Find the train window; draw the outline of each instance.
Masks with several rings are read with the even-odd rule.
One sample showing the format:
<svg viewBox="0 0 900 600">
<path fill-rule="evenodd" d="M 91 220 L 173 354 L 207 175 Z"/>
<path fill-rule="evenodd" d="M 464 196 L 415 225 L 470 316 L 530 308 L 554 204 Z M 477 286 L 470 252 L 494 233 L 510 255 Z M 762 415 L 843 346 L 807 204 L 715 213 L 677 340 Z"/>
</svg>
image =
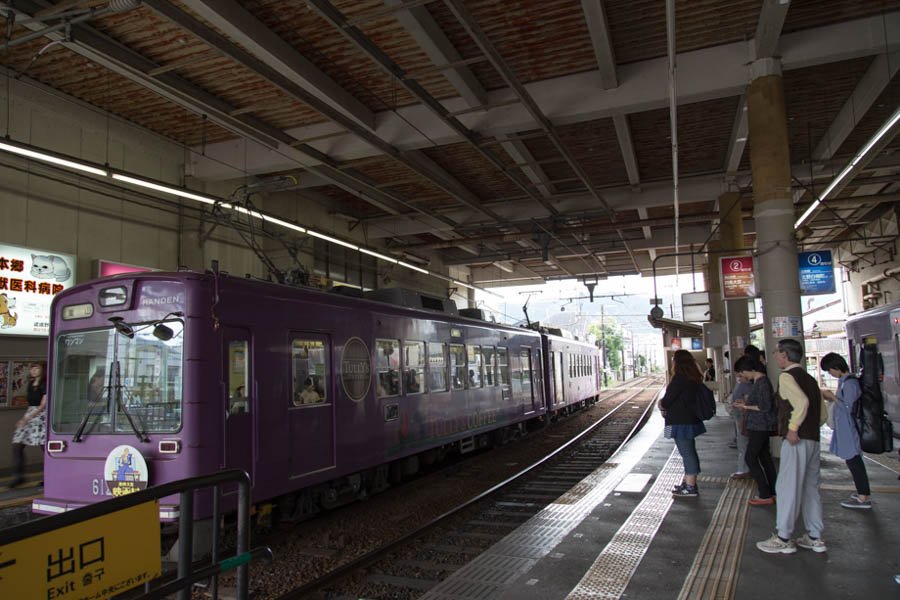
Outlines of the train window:
<svg viewBox="0 0 900 600">
<path fill-rule="evenodd" d="M 248 386 L 249 376 L 249 342 L 245 340 L 230 340 L 228 344 L 228 388 L 229 392 L 228 415 L 249 412 L 250 402 Z"/>
<path fill-rule="evenodd" d="M 405 385 L 407 394 L 419 394 L 424 392 L 425 375 L 425 343 L 418 341 L 405 341 L 404 347 Z"/>
<path fill-rule="evenodd" d="M 174 319 L 165 323 L 173 332 L 173 337 L 164 341 L 152 335 L 152 329 L 136 327 L 133 339 L 119 334 L 111 327 L 99 330 L 62 333 L 57 337 L 56 360 L 54 372 L 51 426 L 56 433 L 74 433 L 81 428 L 84 435 L 95 433 L 135 434 L 135 429 L 144 433 L 173 432 L 181 429 L 183 376 L 183 323 Z"/>
<path fill-rule="evenodd" d="M 292 342 L 292 352 L 293 404 L 297 406 L 323 403 L 327 401 L 327 355 L 325 343 L 321 340 L 295 339 Z"/>
<path fill-rule="evenodd" d="M 531 362 L 531 349 L 525 349 L 520 352 L 520 357 L 522 368 L 521 374 L 522 384 L 522 392 L 534 395 L 533 394 L 532 365 Z"/>
<path fill-rule="evenodd" d="M 495 385 L 494 371 L 496 367 L 494 347 L 489 346 L 483 347 L 484 371 L 484 384 L 487 386 L 491 386 Z"/>
<path fill-rule="evenodd" d="M 451 383 L 452 389 L 463 389 L 466 379 L 466 354 L 464 345 L 450 344 L 450 363 Z"/>
<path fill-rule="evenodd" d="M 429 384 L 428 389 L 432 392 L 447 391 L 447 349 L 446 344 L 431 342 L 427 344 L 428 356 L 428 362 Z"/>
<path fill-rule="evenodd" d="M 472 345 L 467 347 L 468 353 L 468 377 L 467 384 L 469 388 L 477 388 L 482 387 L 482 355 L 480 346 Z"/>
<path fill-rule="evenodd" d="M 399 340 L 376 339 L 376 396 L 379 398 L 399 395 L 400 391 L 400 344 Z"/>
<path fill-rule="evenodd" d="M 497 355 L 499 379 L 499 385 L 506 387 L 511 385 L 508 358 L 508 349 L 501 347 L 497 347 Z"/>
</svg>

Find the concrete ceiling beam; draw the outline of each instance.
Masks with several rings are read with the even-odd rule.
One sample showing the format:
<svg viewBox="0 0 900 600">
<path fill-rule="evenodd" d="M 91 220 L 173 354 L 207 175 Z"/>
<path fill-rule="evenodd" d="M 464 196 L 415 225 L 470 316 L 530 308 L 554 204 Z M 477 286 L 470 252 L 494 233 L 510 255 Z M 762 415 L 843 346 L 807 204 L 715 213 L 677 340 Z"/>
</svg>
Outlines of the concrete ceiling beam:
<svg viewBox="0 0 900 600">
<path fill-rule="evenodd" d="M 598 66 L 597 72 L 600 78 L 601 89 L 607 90 L 618 87 L 618 81 L 616 73 L 616 64 L 608 22 L 605 12 L 603 0 L 581 0 L 581 3 Z"/>
<path fill-rule="evenodd" d="M 547 118 L 557 126 L 667 107 L 666 58 L 662 57 L 621 66 L 618 70 L 619 85 L 613 93 L 598 93 L 599 72 L 590 71 L 528 83 L 525 87 Z M 897 51 L 900 46 L 900 11 L 781 35 L 779 46 L 783 70 L 797 69 L 849 59 Z M 746 41 L 717 46 L 678 54 L 679 84 L 679 103 L 683 104 L 740 95 L 749 81 Z M 377 135 L 402 150 L 463 142 L 464 138 L 444 121 L 436 118 L 428 107 L 418 104 L 376 114 Z M 509 104 L 493 109 L 458 116 L 459 121 L 471 131 L 488 136 L 534 129 L 539 126 L 523 105 Z M 215 180 L 236 175 L 220 164 L 243 164 L 243 155 L 237 157 L 227 142 L 207 145 L 206 151 L 212 160 L 198 159 L 195 169 L 198 177 Z M 350 135 L 334 135 L 310 144 L 339 160 L 351 160 L 378 154 L 371 146 Z M 287 131 L 301 139 L 339 133 L 343 128 L 332 123 L 321 123 Z M 488 92 L 488 104 L 509 102 L 516 99 L 513 89 L 504 88 Z M 467 101 L 458 97 L 440 102 L 444 110 L 451 112 L 468 108 Z M 296 167 L 274 155 L 268 158 L 269 171 Z M 565 97 L 559 94 L 560 89 L 569 90 Z"/>
<path fill-rule="evenodd" d="M 396 11 L 395 17 L 425 52 L 436 66 L 458 63 L 463 59 L 426 7 L 421 5 Z M 454 88 L 470 107 L 487 104 L 487 94 L 483 87 L 469 68 L 463 65 L 445 70 L 443 74 Z M 403 0 L 384 0 L 385 6 L 399 6 L 403 4 Z"/>
</svg>

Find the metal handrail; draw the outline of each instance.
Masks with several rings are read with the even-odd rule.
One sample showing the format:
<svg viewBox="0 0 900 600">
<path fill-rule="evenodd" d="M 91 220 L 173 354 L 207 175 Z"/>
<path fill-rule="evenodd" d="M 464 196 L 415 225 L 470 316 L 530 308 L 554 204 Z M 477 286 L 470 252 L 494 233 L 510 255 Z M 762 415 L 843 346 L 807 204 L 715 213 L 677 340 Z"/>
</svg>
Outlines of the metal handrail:
<svg viewBox="0 0 900 600">
<path fill-rule="evenodd" d="M 192 583 L 237 567 L 237 599 L 246 600 L 248 588 L 247 564 L 250 560 L 261 556 L 271 559 L 272 554 L 269 548 L 249 549 L 250 537 L 250 478 L 244 470 L 232 469 L 214 473 L 171 482 L 115 498 L 88 505 L 60 514 L 28 522 L 0 531 L 0 547 L 12 543 L 175 494 L 180 494 L 179 539 L 179 554 L 177 579 L 155 590 L 150 589 L 150 582 L 145 588 L 145 599 L 150 600 L 178 591 L 179 600 L 190 597 L 189 587 Z M 214 498 L 218 499 L 218 485 L 235 481 L 238 485 L 237 538 L 236 555 L 216 563 L 217 552 L 212 553 L 214 564 L 198 571 L 192 571 L 193 538 L 193 495 L 197 489 L 215 487 Z M 214 527 L 218 529 L 218 502 L 214 502 Z"/>
</svg>

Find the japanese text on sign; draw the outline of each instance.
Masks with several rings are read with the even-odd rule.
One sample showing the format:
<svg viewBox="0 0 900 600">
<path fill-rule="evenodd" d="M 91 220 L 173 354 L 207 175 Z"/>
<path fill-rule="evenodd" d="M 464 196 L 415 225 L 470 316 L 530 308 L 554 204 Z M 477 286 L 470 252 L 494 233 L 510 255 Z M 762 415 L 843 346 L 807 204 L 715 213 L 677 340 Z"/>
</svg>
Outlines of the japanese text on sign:
<svg viewBox="0 0 900 600">
<path fill-rule="evenodd" d="M 755 276 L 752 256 L 737 256 L 735 257 L 720 257 L 720 266 L 722 293 L 725 300 L 733 299 L 752 298 L 756 296 Z"/>
<path fill-rule="evenodd" d="M 160 546 L 159 503 L 155 500 L 5 545 L 0 547 L 0 597 L 21 600 L 98 600 L 110 597 L 158 577 L 161 571 Z"/>
</svg>

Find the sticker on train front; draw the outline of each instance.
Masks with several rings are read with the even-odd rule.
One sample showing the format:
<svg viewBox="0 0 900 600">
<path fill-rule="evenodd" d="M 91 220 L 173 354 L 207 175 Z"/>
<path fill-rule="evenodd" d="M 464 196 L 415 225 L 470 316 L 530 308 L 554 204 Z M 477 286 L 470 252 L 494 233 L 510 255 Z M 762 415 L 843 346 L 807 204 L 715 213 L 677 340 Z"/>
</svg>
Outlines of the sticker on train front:
<svg viewBox="0 0 900 600">
<path fill-rule="evenodd" d="M 108 598 L 152 580 L 161 574 L 159 506 L 158 499 L 144 503 L 0 546 L 0 598 L 23 600 L 82 600 Z"/>
<path fill-rule="evenodd" d="M 111 495 L 117 497 L 132 493 L 146 488 L 149 480 L 149 472 L 145 459 L 137 449 L 129 445 L 120 445 L 113 449 L 107 457 L 104 468 L 104 477 L 108 489 Z"/>
</svg>

